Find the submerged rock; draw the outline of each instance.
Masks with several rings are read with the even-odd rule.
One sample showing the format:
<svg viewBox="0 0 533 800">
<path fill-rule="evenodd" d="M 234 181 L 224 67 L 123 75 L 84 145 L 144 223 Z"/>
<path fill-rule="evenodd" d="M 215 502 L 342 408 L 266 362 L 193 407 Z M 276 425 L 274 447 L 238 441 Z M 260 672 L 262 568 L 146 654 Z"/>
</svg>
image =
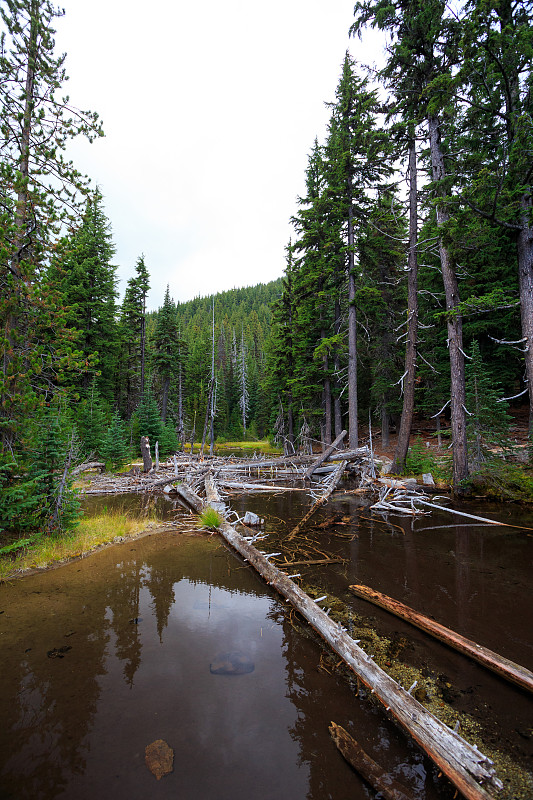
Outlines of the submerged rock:
<svg viewBox="0 0 533 800">
<path fill-rule="evenodd" d="M 145 761 L 148 768 L 156 778 L 158 780 L 173 771 L 174 752 L 164 740 L 159 739 L 145 747 Z"/>
<path fill-rule="evenodd" d="M 243 524 L 251 526 L 259 526 L 263 524 L 264 520 L 260 519 L 258 515 L 250 511 L 247 511 L 243 519 Z"/>
<path fill-rule="evenodd" d="M 236 651 L 217 655 L 210 665 L 210 673 L 218 675 L 239 675 L 253 672 L 255 668 L 254 662 L 248 657 L 240 652 Z"/>
</svg>

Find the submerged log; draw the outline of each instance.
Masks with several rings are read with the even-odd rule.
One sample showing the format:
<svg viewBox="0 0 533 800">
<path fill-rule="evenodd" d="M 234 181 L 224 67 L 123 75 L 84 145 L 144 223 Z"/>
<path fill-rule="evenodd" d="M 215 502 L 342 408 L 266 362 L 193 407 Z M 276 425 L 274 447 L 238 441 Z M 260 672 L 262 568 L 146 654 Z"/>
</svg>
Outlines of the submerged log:
<svg viewBox="0 0 533 800">
<path fill-rule="evenodd" d="M 428 633 L 447 645 L 467 656 L 511 682 L 533 693 L 533 673 L 527 669 L 474 642 L 418 612 L 406 605 L 365 585 L 352 585 L 348 588 L 355 595 L 367 600 Z"/>
<path fill-rule="evenodd" d="M 413 800 L 413 796 L 409 794 L 394 781 L 388 773 L 367 754 L 355 739 L 351 737 L 345 729 L 333 722 L 329 728 L 330 735 L 338 749 L 347 762 L 378 792 L 380 792 L 385 800 Z"/>
<path fill-rule="evenodd" d="M 347 461 L 342 461 L 338 466 L 332 476 L 331 481 L 326 491 L 314 504 L 310 510 L 290 533 L 287 538 L 289 542 L 299 531 L 316 511 L 321 506 L 327 501 L 337 486 L 347 465 Z"/>
<path fill-rule="evenodd" d="M 315 469 L 319 467 L 338 447 L 346 435 L 348 431 L 343 430 L 330 446 L 317 458 L 309 468 L 305 474 L 305 479 L 310 479 Z"/>
<path fill-rule="evenodd" d="M 228 523 L 224 521 L 218 530 L 225 540 L 259 572 L 265 581 L 288 600 L 356 674 L 359 679 L 391 713 L 463 795 L 466 800 L 492 800 L 492 796 L 483 786 L 497 790 L 503 786 L 495 774 L 492 762 L 433 715 L 377 665 L 373 661 L 340 626 L 333 622 L 325 612 L 283 572 L 276 567 Z M 196 495 L 191 498 L 194 510 L 201 512 L 203 505 L 202 500 Z"/>
</svg>

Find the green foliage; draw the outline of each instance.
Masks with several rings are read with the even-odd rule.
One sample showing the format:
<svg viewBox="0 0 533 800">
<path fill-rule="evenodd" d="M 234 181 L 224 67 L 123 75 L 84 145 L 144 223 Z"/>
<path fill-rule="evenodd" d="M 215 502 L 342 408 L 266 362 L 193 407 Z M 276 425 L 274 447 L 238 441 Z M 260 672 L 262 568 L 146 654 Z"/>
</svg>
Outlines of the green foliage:
<svg viewBox="0 0 533 800">
<path fill-rule="evenodd" d="M 154 443 L 162 438 L 163 431 L 163 425 L 158 407 L 156 401 L 151 392 L 146 392 L 141 401 L 135 413 L 139 436 L 148 436 L 153 450 Z"/>
<path fill-rule="evenodd" d="M 121 468 L 129 461 L 130 453 L 126 428 L 117 411 L 115 411 L 103 435 L 101 447 L 99 452 L 106 465 L 106 469 L 111 469 L 116 470 Z"/>
<path fill-rule="evenodd" d="M 443 459 L 438 460 L 430 449 L 426 445 L 420 436 L 417 436 L 413 444 L 409 449 L 406 460 L 406 464 L 405 473 L 412 475 L 421 475 L 425 473 L 431 473 L 435 479 L 442 479 L 449 476 L 449 464 Z"/>
<path fill-rule="evenodd" d="M 508 446 L 509 437 L 509 427 L 511 419 L 507 412 L 508 404 L 501 401 L 501 391 L 483 362 L 478 342 L 474 341 L 471 347 L 470 360 L 467 366 L 466 393 L 467 411 L 467 433 L 469 445 L 469 456 L 474 469 L 478 469 L 483 461 L 488 457 L 491 448 Z"/>
<path fill-rule="evenodd" d="M 208 505 L 202 511 L 198 518 L 198 527 L 202 528 L 206 528 L 213 531 L 217 530 L 224 521 L 224 520 L 220 513 Z"/>
<path fill-rule="evenodd" d="M 497 458 L 492 458 L 483 463 L 479 470 L 473 473 L 469 481 L 469 487 L 471 492 L 501 501 L 509 501 L 533 503 L 533 470 L 515 464 L 511 464 Z"/>
</svg>

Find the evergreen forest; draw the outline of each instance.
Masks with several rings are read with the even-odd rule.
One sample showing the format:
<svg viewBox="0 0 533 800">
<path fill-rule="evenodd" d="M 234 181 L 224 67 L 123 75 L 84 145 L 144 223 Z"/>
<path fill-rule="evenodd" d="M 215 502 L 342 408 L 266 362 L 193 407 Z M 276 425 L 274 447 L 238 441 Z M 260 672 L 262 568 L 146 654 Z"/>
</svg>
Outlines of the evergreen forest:
<svg viewBox="0 0 533 800">
<path fill-rule="evenodd" d="M 80 513 L 71 475 L 74 465 L 93 460 L 117 470 L 139 456 L 139 436 L 148 436 L 165 458 L 194 440 L 209 449 L 217 442 L 275 438 L 290 454 L 311 440 L 328 444 L 346 428 L 350 448 L 362 443 L 361 428 L 379 430 L 385 447 L 392 429 L 397 437 L 393 472 L 405 472 L 414 415 L 430 420 L 450 456 L 454 492 L 468 493 L 470 480 L 495 449 L 509 445 L 511 412 L 523 410 L 533 433 L 533 159 L 533 5 L 531 0 L 467 1 L 456 14 L 440 0 L 362 0 L 355 5 L 351 35 L 355 45 L 369 27 L 386 33 L 386 55 L 380 69 L 366 67 L 348 53 L 339 55 L 339 77 L 335 95 L 327 99 L 330 116 L 326 141 L 316 139 L 309 153 L 304 196 L 299 198 L 282 279 L 183 302 L 173 299 L 178 287 L 169 284 L 161 309 L 149 311 L 151 266 L 140 252 L 120 299 L 111 222 L 106 216 L 104 189 L 92 185 L 66 157 L 67 142 L 76 136 L 93 140 L 104 135 L 98 113 L 76 109 L 65 95 L 65 57 L 55 54 L 54 30 L 59 13 L 49 0 L 1 0 L 2 33 L 0 57 L 0 298 L 2 365 L 0 372 L 0 529 L 12 536 L 14 548 L 44 533 L 67 530 Z"/>
</svg>

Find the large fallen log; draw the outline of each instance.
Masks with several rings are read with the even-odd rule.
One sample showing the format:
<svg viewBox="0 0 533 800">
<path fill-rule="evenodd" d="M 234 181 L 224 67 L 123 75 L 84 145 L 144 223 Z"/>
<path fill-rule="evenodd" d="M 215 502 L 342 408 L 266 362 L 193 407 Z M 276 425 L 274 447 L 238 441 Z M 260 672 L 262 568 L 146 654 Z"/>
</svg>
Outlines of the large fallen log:
<svg viewBox="0 0 533 800">
<path fill-rule="evenodd" d="M 355 739 L 349 735 L 347 731 L 336 723 L 332 722 L 329 728 L 330 735 L 338 749 L 347 762 L 378 792 L 387 800 L 413 800 L 413 796 L 409 794 L 393 780 L 389 774 L 366 753 Z"/>
<path fill-rule="evenodd" d="M 346 435 L 348 431 L 343 430 L 330 446 L 317 458 L 305 473 L 305 479 L 310 479 L 315 469 L 319 467 L 338 447 Z"/>
<path fill-rule="evenodd" d="M 338 466 L 331 478 L 328 488 L 318 500 L 314 504 L 309 511 L 293 529 L 287 537 L 287 541 L 290 541 L 299 531 L 316 511 L 320 507 L 325 504 L 337 486 L 347 465 L 347 461 L 342 461 Z"/>
<path fill-rule="evenodd" d="M 496 775 L 492 762 L 428 711 L 421 704 L 374 663 L 371 656 L 366 654 L 342 628 L 331 620 L 325 612 L 283 572 L 275 566 L 228 523 L 224 521 L 218 529 L 225 540 L 258 571 L 265 581 L 286 598 L 351 668 L 360 680 L 398 721 L 463 795 L 466 800 L 492 800 L 493 796 L 484 787 L 499 791 L 503 787 Z M 198 513 L 202 510 L 203 502 L 196 494 L 189 492 L 192 506 Z"/>
<path fill-rule="evenodd" d="M 95 461 L 93 462 L 87 462 L 79 465 L 70 471 L 70 475 L 73 476 L 81 473 L 82 472 L 94 469 L 98 469 L 102 473 L 105 469 L 105 462 Z"/>
<path fill-rule="evenodd" d="M 408 622 L 486 667 L 507 680 L 516 684 L 529 692 L 533 692 L 533 673 L 527 669 L 476 643 L 420 613 L 406 605 L 365 585 L 352 585 L 348 588 L 355 595 L 369 601 Z"/>
<path fill-rule="evenodd" d="M 220 496 L 212 474 L 210 471 L 205 478 L 206 503 L 212 508 L 222 514 L 224 513 L 226 507 Z"/>
<path fill-rule="evenodd" d="M 220 479 L 218 480 L 219 485 L 225 488 L 246 490 L 249 491 L 259 491 L 282 492 L 297 492 L 308 491 L 307 489 L 295 487 L 287 487 L 275 485 L 270 485 L 258 483 L 246 483 L 238 481 L 231 481 Z"/>
</svg>

